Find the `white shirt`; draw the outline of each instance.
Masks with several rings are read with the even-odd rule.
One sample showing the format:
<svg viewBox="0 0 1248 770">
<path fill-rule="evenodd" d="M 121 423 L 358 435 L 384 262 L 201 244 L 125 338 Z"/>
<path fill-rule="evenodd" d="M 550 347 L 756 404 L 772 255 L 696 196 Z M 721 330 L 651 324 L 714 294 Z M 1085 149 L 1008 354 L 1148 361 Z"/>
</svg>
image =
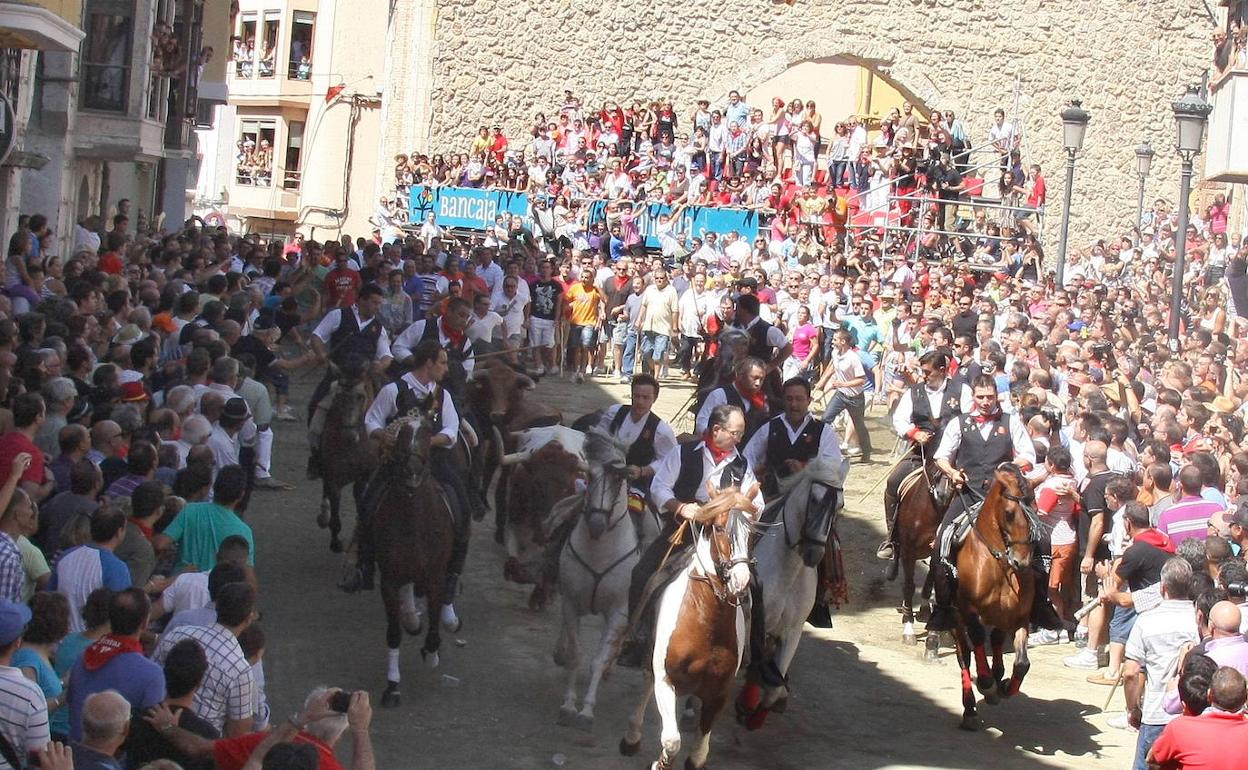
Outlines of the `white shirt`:
<svg viewBox="0 0 1248 770">
<path fill-rule="evenodd" d="M 420 320 L 415 322 L 397 337 L 393 346 L 394 357 L 400 361 L 410 356 L 414 347 L 420 342 L 425 330 L 425 325 L 430 322 L 438 324 L 437 332 L 439 344 L 445 349 L 450 345 L 450 339 L 444 334 L 439 321 Z M 462 365 L 466 375 L 471 375 L 475 365 L 475 358 L 470 341 Z"/>
<path fill-rule="evenodd" d="M 491 342 L 494 337 L 495 329 L 503 325 L 503 318 L 497 313 L 492 310 L 487 310 L 484 316 L 479 316 L 474 312 L 470 318 L 470 322 L 466 330 L 467 336 L 474 342 Z"/>
<path fill-rule="evenodd" d="M 1027 434 L 1020 418 L 1016 415 L 1007 415 L 1006 419 L 1014 453 L 1014 462 L 1020 465 L 1036 465 L 1036 458 L 1033 444 Z M 962 433 L 960 419 L 948 423 L 942 430 L 941 438 L 933 459 L 953 460 L 960 445 Z M 977 426 L 981 436 L 986 439 L 997 423 L 987 422 Z"/>
<path fill-rule="evenodd" d="M 239 451 L 241 443 L 237 432 L 233 437 L 217 423 L 214 424 L 205 444 L 213 451 L 214 469 L 213 475 L 214 481 L 221 468 L 230 465 L 239 465 Z"/>
<path fill-rule="evenodd" d="M 679 319 L 680 333 L 685 336 L 692 337 L 700 336 L 702 329 L 702 318 L 705 311 L 703 300 L 706 291 L 699 292 L 695 290 L 687 290 L 681 294 L 679 304 Z"/>
<path fill-rule="evenodd" d="M 651 413 L 648 413 L 639 420 L 634 421 L 629 405 L 614 405 L 605 410 L 598 426 L 600 431 L 611 433 L 612 422 L 621 409 L 631 412 L 623 420 L 615 437 L 620 442 L 631 446 L 640 435 Z M 675 433 L 667 421 L 660 419 L 655 431 L 654 442 L 656 460 L 652 467 L 678 444 Z"/>
<path fill-rule="evenodd" d="M 492 309 L 502 317 L 504 324 L 505 334 L 509 336 L 523 334 L 524 311 L 529 302 L 528 298 L 520 295 L 519 291 L 514 297 L 509 298 L 504 295 L 495 300 Z"/>
<path fill-rule="evenodd" d="M 912 421 L 913 411 L 913 405 L 912 388 L 906 388 L 903 393 L 895 409 L 892 421 L 893 430 L 900 436 L 908 438 L 909 431 L 915 427 Z M 933 418 L 938 418 L 941 413 L 944 401 L 949 388 L 950 381 L 947 377 L 941 387 L 935 390 L 930 389 L 925 384 L 924 388 Z M 949 394 L 950 398 L 958 397 L 960 408 L 967 403 L 969 386 L 962 383 L 960 394 Z"/>
<path fill-rule="evenodd" d="M 777 422 L 773 419 L 758 429 L 747 445 L 743 453 L 751 468 L 762 468 L 767 466 L 766 451 L 770 432 Z M 838 434 L 832 424 L 825 424 L 820 439 L 820 443 L 815 458 L 824 458 L 838 465 L 843 461 Z M 795 430 L 790 423 L 787 415 L 783 415 L 779 420 L 786 430 L 789 443 L 793 444 L 813 419 L 808 413 Z"/>
<path fill-rule="evenodd" d="M 364 418 L 365 428 L 368 433 L 385 428 L 388 423 L 399 416 L 397 404 L 398 392 L 398 382 L 390 382 L 377 393 Z M 453 441 L 458 437 L 459 419 L 451 397 L 444 392 L 442 399 L 441 422 L 442 426 L 438 435 L 445 435 Z M 414 393 L 418 398 L 423 399 L 433 391 L 434 383 L 421 383 L 412 372 L 406 372 L 401 379 Z"/>
<path fill-rule="evenodd" d="M 695 424 L 695 430 L 700 435 L 706 431 L 711 412 L 716 407 L 728 403 L 724 388 L 717 388 L 708 395 L 696 417 Z M 745 414 L 748 415 L 753 409 L 749 398 L 744 395 L 737 389 L 743 403 Z M 736 389 L 736 384 L 732 383 L 725 387 Z"/>
<path fill-rule="evenodd" d="M 332 335 L 341 325 L 343 309 L 336 308 L 327 313 L 312 333 L 328 346 Z M 389 336 L 386 330 L 382 328 L 379 335 L 374 360 L 380 361 L 391 356 L 391 348 Z M 358 308 L 354 306 L 350 310 L 354 315 L 358 327 L 362 330 L 367 328 L 372 324 L 380 321 L 379 314 L 368 320 L 361 319 Z"/>
<path fill-rule="evenodd" d="M 651 497 L 660 509 L 669 502 L 676 499 L 673 487 L 679 475 L 680 467 L 681 446 L 676 446 L 660 457 L 653 465 L 656 472 L 651 484 Z M 729 463 L 739 455 L 735 451 L 718 464 L 713 461 L 710 452 L 706 450 L 704 442 L 699 442 L 703 467 L 702 477 L 694 495 L 696 502 L 705 503 L 709 498 L 705 482 L 709 480 L 717 486 L 722 473 Z M 742 491 L 748 491 L 758 482 L 747 462 L 747 467 L 740 485 Z M 757 494 L 753 498 L 761 513 L 763 505 L 761 494 Z"/>
<path fill-rule="evenodd" d="M 503 269 L 496 262 L 490 261 L 488 265 L 477 266 L 477 275 L 486 283 L 487 287 L 492 293 L 496 287 L 500 288 L 504 275 Z"/>
<path fill-rule="evenodd" d="M 837 392 L 846 397 L 856 397 L 864 393 L 865 387 L 865 370 L 858 352 L 852 349 L 847 349 L 844 353 L 835 355 L 833 361 L 836 380 L 843 381 L 858 379 L 864 380 L 855 386 L 838 387 Z"/>
</svg>

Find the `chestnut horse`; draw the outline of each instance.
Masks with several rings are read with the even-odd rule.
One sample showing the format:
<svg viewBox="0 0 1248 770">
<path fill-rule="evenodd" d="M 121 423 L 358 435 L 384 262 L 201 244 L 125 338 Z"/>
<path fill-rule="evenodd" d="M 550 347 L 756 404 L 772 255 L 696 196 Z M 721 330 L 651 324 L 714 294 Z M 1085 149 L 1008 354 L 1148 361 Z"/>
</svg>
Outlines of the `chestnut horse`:
<svg viewBox="0 0 1248 770">
<path fill-rule="evenodd" d="M 917 642 L 914 626 L 915 614 L 913 607 L 916 562 L 932 555 L 937 528 L 949 503 L 947 477 L 930 466 L 918 468 L 904 479 L 899 488 L 897 513 L 893 524 L 894 556 L 885 571 L 889 580 L 895 579 L 899 565 L 903 576 L 900 610 L 903 628 L 902 640 L 904 644 L 913 645 Z M 937 659 L 939 634 L 929 634 L 926 643 L 926 659 L 932 663 Z M 931 596 L 933 573 L 930 567 L 923 588 L 923 597 L 925 601 Z M 933 484 L 932 478 L 939 479 Z"/>
<path fill-rule="evenodd" d="M 673 538 L 682 536 L 687 525 L 695 538 L 691 562 L 659 593 L 655 619 L 654 651 L 646 673 L 647 684 L 642 700 L 634 711 L 619 748 L 625 756 L 634 755 L 640 748 L 641 728 L 652 691 L 662 722 L 660 758 L 652 764 L 652 770 L 670 770 L 681 745 L 677 700 L 692 695 L 701 701 L 698 741 L 687 760 L 686 769 L 700 770 L 706 766 L 711 728 L 730 696 L 730 690 L 742 659 L 746 637 L 746 618 L 741 602 L 748 589 L 748 583 L 735 593 L 728 578 L 733 559 L 733 542 L 740 542 L 753 532 L 752 514 L 757 513 L 753 498 L 758 488 L 743 493 L 735 486 L 716 491 L 709 487 L 710 499 L 691 520 L 679 530 Z"/>
<path fill-rule="evenodd" d="M 451 507 L 444 491 L 431 474 L 429 463 L 431 428 L 427 417 L 405 423 L 399 429 L 393 449 L 394 455 L 386 467 L 400 469 L 398 473 L 389 476 L 372 515 L 372 529 L 380 578 L 380 590 L 387 618 L 386 640 L 388 648 L 387 686 L 382 697 L 382 706 L 397 706 L 400 702 L 399 650 L 403 629 L 414 635 L 420 632 L 423 623 L 415 606 L 415 595 L 424 595 L 428 619 L 438 619 L 442 611 L 448 564 L 451 557 L 454 535 Z M 430 667 L 437 667 L 440 642 L 440 623 L 430 621 L 421 651 L 422 657 Z"/>
<path fill-rule="evenodd" d="M 973 653 L 977 670 L 976 685 L 990 703 L 1017 694 L 1030 666 L 1027 653 L 1027 641 L 1035 591 L 1035 573 L 1030 563 L 1041 526 L 1034 508 L 1032 488 L 1016 465 L 1003 463 L 997 470 L 970 532 L 956 557 L 958 577 L 955 638 L 961 675 L 963 710 L 961 729 L 977 730 L 976 698 L 971 685 L 970 665 Z M 1010 682 L 1004 682 L 1003 646 L 1007 634 L 1012 634 L 1015 660 Z M 985 649 L 985 626 L 991 627 L 992 667 L 989 671 Z"/>
</svg>

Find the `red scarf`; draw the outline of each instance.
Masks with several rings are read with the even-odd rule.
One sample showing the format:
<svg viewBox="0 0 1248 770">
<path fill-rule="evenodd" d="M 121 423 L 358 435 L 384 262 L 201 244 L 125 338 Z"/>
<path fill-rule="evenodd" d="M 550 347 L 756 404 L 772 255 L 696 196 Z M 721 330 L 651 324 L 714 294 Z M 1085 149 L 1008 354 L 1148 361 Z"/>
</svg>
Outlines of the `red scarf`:
<svg viewBox="0 0 1248 770">
<path fill-rule="evenodd" d="M 108 634 L 91 644 L 84 652 L 84 666 L 89 671 L 94 671 L 100 669 L 116 656 L 130 652 L 142 654 L 142 646 L 138 639 L 131 637 Z"/>
<path fill-rule="evenodd" d="M 1134 534 L 1132 538 L 1133 542 L 1140 543 L 1140 542 L 1149 544 L 1167 553 L 1175 553 L 1176 549 L 1167 534 L 1152 528 Z"/>
<path fill-rule="evenodd" d="M 703 438 L 705 447 L 711 455 L 714 464 L 718 465 L 731 456 L 732 456 L 735 450 L 731 449 L 727 450 L 721 450 L 714 446 L 712 442 L 712 430 L 708 429 L 704 434 Z"/>
<path fill-rule="evenodd" d="M 766 410 L 767 406 L 766 397 L 764 393 L 761 389 L 753 394 L 747 396 L 738 385 L 734 385 L 740 395 L 746 398 L 750 404 L 752 409 Z"/>
<path fill-rule="evenodd" d="M 976 422 L 981 425 L 994 421 L 1003 415 L 1000 409 L 989 414 L 976 413 L 975 418 Z"/>
<path fill-rule="evenodd" d="M 441 331 L 450 341 L 453 347 L 457 349 L 461 348 L 464 340 L 464 332 L 451 329 L 446 323 L 445 316 L 439 322 Z"/>
</svg>

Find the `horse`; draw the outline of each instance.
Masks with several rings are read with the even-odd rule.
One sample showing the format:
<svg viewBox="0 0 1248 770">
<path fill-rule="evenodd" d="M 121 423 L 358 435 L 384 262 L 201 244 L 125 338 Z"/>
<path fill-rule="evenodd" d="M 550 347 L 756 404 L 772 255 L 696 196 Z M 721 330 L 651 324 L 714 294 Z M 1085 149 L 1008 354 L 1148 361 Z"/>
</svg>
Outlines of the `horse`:
<svg viewBox="0 0 1248 770">
<path fill-rule="evenodd" d="M 741 603 L 748 586 L 731 586 L 728 575 L 732 565 L 732 542 L 747 538 L 753 531 L 751 516 L 757 510 L 752 500 L 758 488 L 743 494 L 737 486 L 716 490 L 708 485 L 710 499 L 673 538 L 679 538 L 689 526 L 695 539 L 691 561 L 660 594 L 657 605 L 654 649 L 646 673 L 647 687 L 631 718 L 619 748 L 624 756 L 634 756 L 640 748 L 641 728 L 652 692 L 662 721 L 660 758 L 652 764 L 652 770 L 669 770 L 681 745 L 677 699 L 691 695 L 700 699 L 699 738 L 685 765 L 688 770 L 701 770 L 706 766 L 711 728 L 729 698 L 730 690 L 744 653 L 746 619 Z"/>
<path fill-rule="evenodd" d="M 632 570 L 640 557 L 641 543 L 629 512 L 626 478 L 625 449 L 604 433 L 592 430 L 585 441 L 590 478 L 584 494 L 559 503 L 557 507 L 572 506 L 576 520 L 559 557 L 559 591 L 562 597 L 562 628 L 554 653 L 555 663 L 567 668 L 567 689 L 558 720 L 561 725 L 573 725 L 583 731 L 592 732 L 597 690 L 604 672 L 608 670 L 628 621 L 628 593 Z M 602 615 L 604 623 L 598 653 L 592 663 L 590 680 L 579 713 L 576 708 L 576 687 L 579 663 L 579 629 L 581 617 L 592 614 Z"/>
<path fill-rule="evenodd" d="M 977 730 L 976 698 L 972 690 L 970 670 L 972 653 L 977 667 L 976 686 L 990 703 L 1017 694 L 1030 667 L 1027 651 L 1029 624 L 1036 592 L 1035 573 L 1030 563 L 1041 525 L 1035 512 L 1031 487 L 1017 466 L 1006 463 L 998 468 L 969 534 L 956 557 L 958 580 L 954 633 L 962 685 L 963 716 L 960 727 L 965 730 Z M 1003 647 L 1006 634 L 1012 634 L 1015 660 L 1008 686 L 1004 681 Z M 986 625 L 991 627 L 993 665 L 989 672 L 984 646 Z"/>
<path fill-rule="evenodd" d="M 318 527 L 330 529 L 330 550 L 339 554 L 344 550 L 340 534 L 342 528 L 340 512 L 342 488 L 353 484 L 353 498 L 358 512 L 367 483 L 376 465 L 376 459 L 364 427 L 364 416 L 372 400 L 371 383 L 364 369 L 344 368 L 326 396 L 330 405 L 324 416 L 324 425 L 320 436 L 322 499 L 317 521 Z"/>
<path fill-rule="evenodd" d="M 897 510 L 893 525 L 894 555 L 885 572 L 889 580 L 895 579 L 900 565 L 903 576 L 900 607 L 903 629 L 902 640 L 905 645 L 917 644 L 914 626 L 915 616 L 913 601 L 916 586 L 915 571 L 917 562 L 932 555 L 937 528 L 948 505 L 948 478 L 928 466 L 917 468 L 903 480 L 899 488 Z M 938 652 L 939 634 L 929 634 L 925 643 L 925 658 L 930 662 L 935 662 Z M 923 595 L 925 602 L 932 593 L 933 572 L 930 568 L 923 587 Z M 939 477 L 935 484 L 930 481 L 934 476 Z"/>
<path fill-rule="evenodd" d="M 427 617 L 439 619 L 444 602 L 445 581 L 454 541 L 454 526 L 451 507 L 444 491 L 431 474 L 429 463 L 431 428 L 427 417 L 409 421 L 399 428 L 392 451 L 396 453 L 391 462 L 403 471 L 387 478 L 373 514 L 372 529 L 380 578 L 379 588 L 387 618 L 386 638 L 388 649 L 387 685 L 381 701 L 384 708 L 400 705 L 399 651 L 403 629 L 412 635 L 419 634 L 424 624 L 415 604 L 415 595 L 425 596 Z M 439 665 L 440 623 L 430 621 L 421 650 L 422 659 L 431 667 Z"/>
<path fill-rule="evenodd" d="M 780 676 L 786 679 L 786 685 L 767 688 L 752 676 L 737 700 L 738 712 L 748 729 L 760 728 L 770 710 L 782 711 L 788 696 L 787 674 L 802 636 L 802 629 L 817 596 L 817 567 L 824 557 L 836 515 L 835 509 L 846 474 L 846 461 L 834 462 L 817 457 L 800 470 L 778 481 L 779 495 L 766 506 L 761 521 L 765 530 L 754 548 L 758 586 L 762 591 L 764 611 L 764 634 L 776 651 L 774 660 Z"/>
</svg>

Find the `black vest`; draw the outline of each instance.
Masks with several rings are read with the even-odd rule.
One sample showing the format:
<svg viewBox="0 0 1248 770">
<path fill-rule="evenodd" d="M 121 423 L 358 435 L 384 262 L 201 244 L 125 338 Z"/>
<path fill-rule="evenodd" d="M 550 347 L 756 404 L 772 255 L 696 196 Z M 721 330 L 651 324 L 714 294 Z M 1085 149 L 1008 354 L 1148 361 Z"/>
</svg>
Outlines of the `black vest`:
<svg viewBox="0 0 1248 770">
<path fill-rule="evenodd" d="M 439 328 L 441 323 L 439 319 L 429 319 L 425 321 L 420 341 L 433 340 L 448 353 L 448 368 L 444 385 L 447 391 L 459 399 L 463 397 L 467 379 L 464 363 L 472 354 L 471 343 L 465 332 L 462 343 L 458 348 L 449 342 L 443 346 L 440 339 Z"/>
<path fill-rule="evenodd" d="M 442 430 L 442 405 L 443 391 L 440 386 L 435 385 L 431 393 L 423 397 L 419 396 L 409 383 L 401 378 L 396 381 L 397 392 L 396 399 L 396 418 L 410 415 L 416 412 L 425 412 L 429 414 L 432 432 L 436 434 Z"/>
<path fill-rule="evenodd" d="M 957 427 L 961 430 L 961 440 L 956 456 L 955 466 L 966 473 L 969 486 L 981 491 L 986 490 L 998 465 L 1014 460 L 1014 449 L 1009 427 L 1009 415 L 1001 414 L 992 424 L 992 428 L 987 439 L 981 437 L 980 426 L 972 415 L 961 415 L 958 419 Z"/>
<path fill-rule="evenodd" d="M 775 354 L 775 348 L 768 344 L 767 337 L 772 326 L 760 318 L 755 324 L 746 330 L 749 340 L 748 355 L 759 359 L 766 363 L 771 361 Z"/>
<path fill-rule="evenodd" d="M 682 503 L 696 502 L 696 495 L 703 486 L 703 471 L 702 442 L 691 442 L 680 446 L 680 466 L 676 481 L 673 486 L 673 493 L 676 500 Z M 738 453 L 725 467 L 717 482 L 719 488 L 740 484 L 744 477 L 747 466 L 745 459 Z"/>
<path fill-rule="evenodd" d="M 340 312 L 340 322 L 337 328 L 329 337 L 330 358 L 336 365 L 341 366 L 352 357 L 360 357 L 366 362 L 371 362 L 375 357 L 382 328 L 381 318 L 375 316 L 371 323 L 362 329 L 356 319 L 356 315 L 352 308 L 342 308 Z"/>
<path fill-rule="evenodd" d="M 655 435 L 661 419 L 652 412 L 648 416 L 639 435 L 630 446 L 627 451 L 625 460 L 628 465 L 635 466 L 645 466 L 651 464 L 656 458 L 656 452 L 654 444 Z M 613 417 L 610 427 L 611 436 L 617 435 L 629 412 L 627 407 L 621 406 Z"/>
<path fill-rule="evenodd" d="M 953 416 L 961 413 L 960 398 L 960 385 L 955 388 L 951 380 L 947 379 L 938 415 L 932 415 L 926 385 L 921 382 L 911 387 L 911 395 L 912 409 L 910 421 L 918 429 L 934 434 L 938 434 L 945 423 Z"/>
<path fill-rule="evenodd" d="M 782 478 L 791 474 L 786 461 L 793 460 L 805 463 L 810 461 L 818 454 L 823 431 L 825 426 L 823 422 L 812 418 L 803 429 L 793 444 L 789 442 L 787 424 L 784 419 L 784 414 L 770 420 L 766 449 L 766 462 L 769 473 Z"/>
<path fill-rule="evenodd" d="M 743 446 L 769 418 L 767 408 L 759 408 L 747 403 L 733 384 L 729 384 L 720 388 L 724 392 L 726 403 L 742 409 L 745 415 L 745 433 L 740 442 Z"/>
</svg>

